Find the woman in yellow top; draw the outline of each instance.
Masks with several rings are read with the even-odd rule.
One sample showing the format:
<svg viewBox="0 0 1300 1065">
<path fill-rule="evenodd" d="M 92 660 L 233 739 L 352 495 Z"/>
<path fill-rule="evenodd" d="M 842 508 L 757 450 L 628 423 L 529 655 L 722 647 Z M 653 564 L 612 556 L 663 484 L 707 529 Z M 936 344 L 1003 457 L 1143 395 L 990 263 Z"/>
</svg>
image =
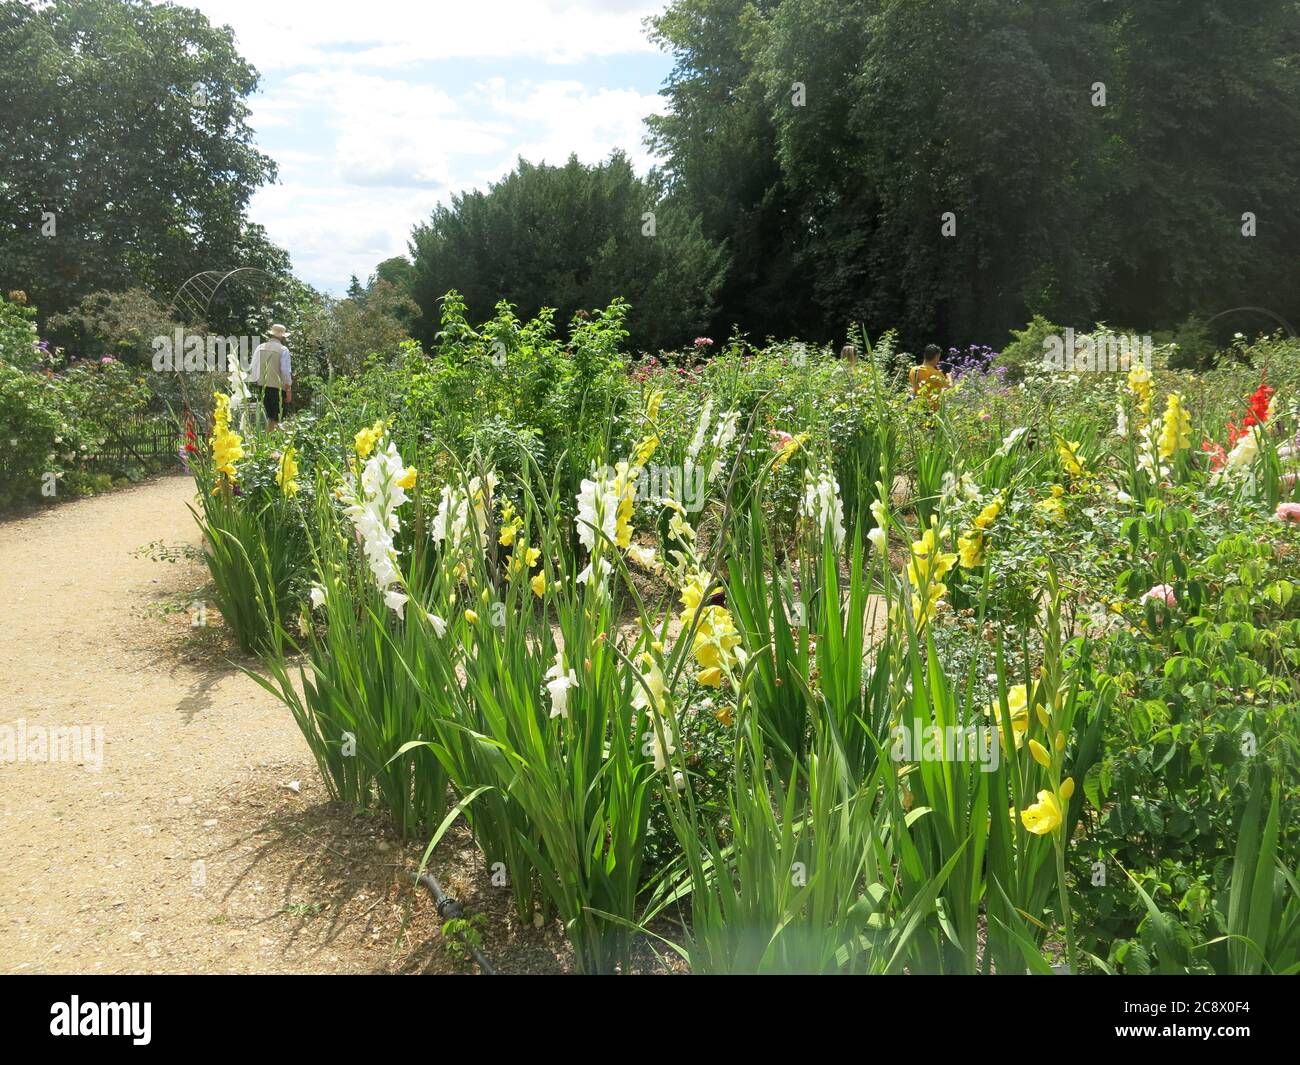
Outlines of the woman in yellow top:
<svg viewBox="0 0 1300 1065">
<path fill-rule="evenodd" d="M 938 367 L 942 351 L 937 345 L 931 344 L 924 349 L 922 362 L 909 370 L 909 381 L 913 397 L 924 396 L 932 406 L 937 406 L 939 393 L 949 385 L 948 376 Z"/>
</svg>

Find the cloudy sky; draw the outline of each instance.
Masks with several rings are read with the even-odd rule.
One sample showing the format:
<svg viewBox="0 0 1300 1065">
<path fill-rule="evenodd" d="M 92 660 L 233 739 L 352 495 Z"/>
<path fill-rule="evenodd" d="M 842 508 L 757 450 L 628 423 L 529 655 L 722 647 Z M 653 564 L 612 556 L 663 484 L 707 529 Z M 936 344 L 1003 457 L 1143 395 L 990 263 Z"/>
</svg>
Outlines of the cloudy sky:
<svg viewBox="0 0 1300 1065">
<path fill-rule="evenodd" d="M 280 164 L 279 182 L 256 193 L 249 212 L 292 257 L 296 273 L 318 288 L 341 295 L 352 273 L 364 279 L 381 259 L 406 252 L 410 228 L 453 193 L 500 179 L 520 157 L 562 164 L 573 151 L 585 162 L 597 162 L 617 147 L 627 151 L 640 173 L 651 161 L 643 142 L 643 118 L 664 108 L 658 93 L 671 61 L 647 41 L 641 20 L 664 7 L 664 0 L 375 0 L 344 4 L 322 0 L 180 0 L 234 30 L 241 51 L 263 76 L 259 91 L 249 102 L 259 147 Z"/>
</svg>

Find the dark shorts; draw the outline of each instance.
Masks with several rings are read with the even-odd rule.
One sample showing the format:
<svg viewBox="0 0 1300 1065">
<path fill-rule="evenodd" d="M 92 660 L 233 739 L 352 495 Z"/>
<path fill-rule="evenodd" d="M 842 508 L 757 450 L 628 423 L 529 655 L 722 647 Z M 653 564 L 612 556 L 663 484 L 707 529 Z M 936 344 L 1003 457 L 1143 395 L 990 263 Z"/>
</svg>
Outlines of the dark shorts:
<svg viewBox="0 0 1300 1065">
<path fill-rule="evenodd" d="M 281 389 L 274 387 L 264 387 L 263 392 L 263 404 L 267 419 L 279 422 L 282 418 L 283 405 Z"/>
</svg>

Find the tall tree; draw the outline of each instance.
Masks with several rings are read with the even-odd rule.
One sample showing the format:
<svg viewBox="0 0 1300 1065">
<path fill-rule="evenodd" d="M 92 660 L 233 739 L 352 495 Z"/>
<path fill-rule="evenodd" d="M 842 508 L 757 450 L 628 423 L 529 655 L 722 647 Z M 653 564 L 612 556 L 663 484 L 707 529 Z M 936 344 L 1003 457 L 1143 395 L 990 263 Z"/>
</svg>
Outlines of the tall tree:
<svg viewBox="0 0 1300 1065">
<path fill-rule="evenodd" d="M 704 235 L 725 245 L 731 262 L 719 294 L 713 330 L 724 333 L 736 323 L 756 338 L 816 334 L 821 324 L 811 299 L 812 279 L 802 267 L 800 252 L 804 239 L 794 196 L 783 174 L 776 148 L 776 129 L 759 65 L 767 20 L 779 0 L 678 0 L 650 21 L 651 39 L 673 53 L 674 67 L 662 91 L 670 106 L 666 114 L 648 118 L 649 144 L 665 158 L 662 170 L 672 202 L 700 217 Z"/>
<path fill-rule="evenodd" d="M 677 64 L 664 89 L 670 112 L 649 122 L 674 197 L 702 215 L 707 236 L 726 243 L 732 260 L 719 314 L 765 332 L 831 336 L 860 321 L 871 331 L 899 325 L 906 342 L 996 340 L 1035 313 L 1082 326 L 1099 319 L 1152 330 L 1247 302 L 1290 316 L 1300 314 L 1300 262 L 1291 251 L 1300 237 L 1300 204 L 1294 195 L 1300 140 L 1300 5 L 1291 0 L 833 0 L 676 0 L 652 25 L 652 36 L 671 51 Z"/>
<path fill-rule="evenodd" d="M 88 292 L 141 286 L 160 296 L 170 295 L 197 268 L 229 269 L 249 247 L 244 215 L 253 190 L 275 177 L 274 163 L 254 147 L 245 98 L 257 87 L 257 72 L 238 55 L 230 28 L 213 26 L 196 10 L 135 0 L 57 0 L 37 7 L 14 0 L 0 0 L 0 285 L 0 289 L 25 288 L 44 314 L 66 310 Z"/>
<path fill-rule="evenodd" d="M 525 318 L 551 306 L 565 322 L 577 311 L 606 306 L 614 297 L 624 297 L 632 307 L 627 324 L 634 344 L 647 349 L 679 346 L 708 325 L 725 265 L 723 250 L 703 236 L 698 219 L 663 199 L 655 181 L 639 179 L 625 156 L 617 151 L 604 163 L 588 167 L 573 157 L 562 167 L 519 161 L 517 168 L 486 192 L 474 191 L 459 195 L 412 232 L 412 291 L 422 315 L 416 333 L 427 343 L 438 330 L 440 297 L 453 288 L 463 294 L 471 321 L 488 319 L 500 298 L 514 303 Z"/>
</svg>

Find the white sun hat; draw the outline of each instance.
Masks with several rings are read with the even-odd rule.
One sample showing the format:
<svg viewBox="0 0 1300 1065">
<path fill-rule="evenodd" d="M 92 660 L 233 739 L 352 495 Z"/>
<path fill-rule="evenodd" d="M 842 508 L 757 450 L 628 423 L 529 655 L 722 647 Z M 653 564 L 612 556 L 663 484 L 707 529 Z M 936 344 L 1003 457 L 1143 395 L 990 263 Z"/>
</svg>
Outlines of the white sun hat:
<svg viewBox="0 0 1300 1065">
<path fill-rule="evenodd" d="M 268 331 L 268 335 L 280 339 L 286 339 L 290 334 L 282 324 L 272 324 Z"/>
</svg>

